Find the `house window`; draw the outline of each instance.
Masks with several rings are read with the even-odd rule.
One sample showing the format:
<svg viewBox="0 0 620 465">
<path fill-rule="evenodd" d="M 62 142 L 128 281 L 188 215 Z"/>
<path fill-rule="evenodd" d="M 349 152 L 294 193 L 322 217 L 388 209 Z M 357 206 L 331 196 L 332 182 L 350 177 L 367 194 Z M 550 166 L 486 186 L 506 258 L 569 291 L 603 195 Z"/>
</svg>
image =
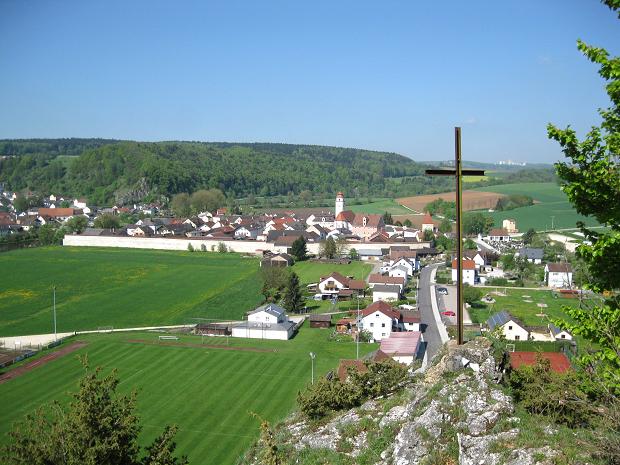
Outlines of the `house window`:
<svg viewBox="0 0 620 465">
<path fill-rule="evenodd" d="M 561 339 L 565 339 L 565 335 L 563 333 L 561 336 Z"/>
<path fill-rule="evenodd" d="M 377 312 L 375 316 L 378 317 L 381 315 L 378 313 Z"/>
<path fill-rule="evenodd" d="M 383 324 L 380 326 L 385 327 L 385 323 L 381 323 Z"/>
<path fill-rule="evenodd" d="M 383 338 L 384 337 L 386 336 L 386 333 L 383 333 L 381 334 Z"/>
<path fill-rule="evenodd" d="M 514 328 L 511 326 L 509 326 L 508 329 L 511 330 Z"/>
<path fill-rule="evenodd" d="M 370 324 L 370 327 L 374 327 L 374 323 L 372 321 Z"/>
<path fill-rule="evenodd" d="M 515 335 L 515 340 L 520 340 L 520 336 L 519 335 Z"/>
</svg>

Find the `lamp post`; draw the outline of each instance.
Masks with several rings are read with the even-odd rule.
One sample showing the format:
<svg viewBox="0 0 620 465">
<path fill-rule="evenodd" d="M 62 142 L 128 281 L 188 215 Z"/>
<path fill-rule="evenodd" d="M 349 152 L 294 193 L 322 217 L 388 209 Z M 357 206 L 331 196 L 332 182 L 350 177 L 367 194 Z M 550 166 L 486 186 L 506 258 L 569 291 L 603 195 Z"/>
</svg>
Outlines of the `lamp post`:
<svg viewBox="0 0 620 465">
<path fill-rule="evenodd" d="M 357 329 L 356 336 L 356 360 L 359 360 L 359 352 L 360 332 L 360 312 L 359 293 L 357 296 L 357 320 L 356 325 Z"/>
<path fill-rule="evenodd" d="M 54 329 L 55 341 L 57 341 L 57 329 L 56 310 L 56 287 L 54 284 L 53 289 L 53 315 Z"/>
<path fill-rule="evenodd" d="M 314 352 L 310 352 L 309 355 L 311 359 L 311 384 L 315 383 L 314 382 L 314 361 L 316 357 L 316 355 Z"/>
<path fill-rule="evenodd" d="M 432 169 L 426 170 L 426 175 L 454 176 L 456 180 L 456 237 L 457 287 L 457 322 L 458 332 L 457 341 L 460 346 L 464 341 L 463 334 L 463 290 L 462 267 L 463 263 L 462 252 L 462 176 L 484 176 L 484 170 L 463 170 L 461 164 L 461 127 L 455 127 L 455 170 L 440 170 Z"/>
</svg>

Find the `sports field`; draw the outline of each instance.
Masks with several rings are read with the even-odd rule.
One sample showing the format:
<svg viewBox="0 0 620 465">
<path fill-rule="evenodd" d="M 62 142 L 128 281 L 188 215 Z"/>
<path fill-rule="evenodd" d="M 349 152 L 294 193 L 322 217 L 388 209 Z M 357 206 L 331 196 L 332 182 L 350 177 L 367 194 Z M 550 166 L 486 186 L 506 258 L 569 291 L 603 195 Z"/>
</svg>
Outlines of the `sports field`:
<svg viewBox="0 0 620 465">
<path fill-rule="evenodd" d="M 575 228 L 577 221 L 583 221 L 586 225 L 593 226 L 599 225 L 595 219 L 582 216 L 577 213 L 557 184 L 553 183 L 524 183 L 522 184 L 507 184 L 474 189 L 474 190 L 508 195 L 513 194 L 524 194 L 532 197 L 537 203 L 531 206 L 518 208 L 511 211 L 487 213 L 495 219 L 495 225 L 500 227 L 503 219 L 512 218 L 516 220 L 518 229 L 523 232 L 532 227 L 538 231 L 556 229 Z"/>
<path fill-rule="evenodd" d="M 299 276 L 301 284 L 317 283 L 321 277 L 329 275 L 332 272 L 337 272 L 344 276 L 352 276 L 356 279 L 365 280 L 372 269 L 372 265 L 361 261 L 354 261 L 349 264 L 320 263 L 309 261 L 297 262 L 291 269 Z"/>
<path fill-rule="evenodd" d="M 184 336 L 180 341 L 160 344 L 155 333 L 121 333 L 82 336 L 71 341 L 86 341 L 88 345 L 71 354 L 35 369 L 0 385 L 0 441 L 7 442 L 6 433 L 14 422 L 43 403 L 59 400 L 65 404 L 69 399 L 67 392 L 74 392 L 83 371 L 75 355 L 88 354 L 90 367 L 101 366 L 108 370 L 117 367 L 121 393 L 138 390 L 138 411 L 143 427 L 141 442 L 148 445 L 169 424 L 180 425 L 176 439 L 179 453 L 188 454 L 191 464 L 234 465 L 258 434 L 258 421 L 250 416 L 253 411 L 272 422 L 283 419 L 294 407 L 297 392 L 310 382 L 311 370 L 309 351 L 316 352 L 315 374 L 323 374 L 336 367 L 340 358 L 355 358 L 354 343 L 336 343 L 328 340 L 329 330 L 308 328 L 306 324 L 295 338 L 289 341 L 268 341 L 239 339 L 205 338 L 203 348 L 200 336 Z M 377 347 L 372 344 L 362 344 L 363 354 Z"/>
<path fill-rule="evenodd" d="M 0 254 L 0 268 L 2 275 L 0 282 L 0 336 L 53 333 L 52 300 L 52 286 L 56 285 L 57 332 L 94 329 L 104 326 L 120 328 L 189 323 L 191 318 L 238 318 L 261 302 L 258 260 L 230 254 L 102 248 L 53 247 L 16 250 Z"/>
</svg>

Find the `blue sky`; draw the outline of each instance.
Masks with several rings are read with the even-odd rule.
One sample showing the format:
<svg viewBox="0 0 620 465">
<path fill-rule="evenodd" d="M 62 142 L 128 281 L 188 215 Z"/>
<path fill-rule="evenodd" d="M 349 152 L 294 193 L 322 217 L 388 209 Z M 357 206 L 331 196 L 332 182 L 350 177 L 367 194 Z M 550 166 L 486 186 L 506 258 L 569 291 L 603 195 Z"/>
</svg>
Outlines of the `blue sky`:
<svg viewBox="0 0 620 465">
<path fill-rule="evenodd" d="M 260 141 L 333 145 L 392 151 L 420 160 L 447 159 L 453 157 L 453 126 L 463 127 L 463 158 L 482 161 L 509 159 L 533 162 L 552 162 L 563 157 L 556 143 L 546 140 L 546 122 L 573 126 L 581 133 L 600 121 L 596 109 L 609 104 L 596 68 L 575 49 L 577 37 L 620 54 L 620 21 L 606 7 L 594 0 L 446 1 L 217 1 L 41 1 L 1 0 L 0 5 L 0 138 L 47 137 L 99 137 L 140 140 Z"/>
</svg>

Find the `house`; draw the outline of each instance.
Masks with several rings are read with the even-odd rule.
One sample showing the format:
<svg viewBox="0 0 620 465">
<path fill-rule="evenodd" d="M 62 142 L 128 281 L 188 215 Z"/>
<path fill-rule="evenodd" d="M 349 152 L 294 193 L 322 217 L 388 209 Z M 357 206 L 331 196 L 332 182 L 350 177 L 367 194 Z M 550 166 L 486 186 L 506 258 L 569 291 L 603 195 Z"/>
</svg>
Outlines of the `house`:
<svg viewBox="0 0 620 465">
<path fill-rule="evenodd" d="M 554 340 L 573 340 L 573 338 L 571 334 L 567 331 L 560 328 L 552 324 L 549 324 L 549 330 L 553 336 Z"/>
<path fill-rule="evenodd" d="M 382 301 L 395 301 L 400 299 L 401 289 L 399 285 L 395 285 L 375 284 L 372 290 L 373 294 L 373 302 Z"/>
<path fill-rule="evenodd" d="M 237 337 L 261 339 L 270 339 L 287 340 L 291 338 L 294 333 L 295 327 L 295 323 L 289 320 L 283 308 L 275 304 L 271 303 L 259 307 L 248 314 L 248 321 L 232 325 L 232 336 Z"/>
<path fill-rule="evenodd" d="M 388 272 L 388 276 L 391 277 L 397 277 L 406 279 L 409 275 L 408 270 L 405 266 L 400 265 L 396 265 L 391 267 Z"/>
<path fill-rule="evenodd" d="M 400 287 L 401 293 L 404 288 L 406 283 L 406 277 L 386 276 L 376 273 L 369 275 L 368 284 L 371 289 L 376 285 L 386 284 L 389 285 L 397 285 Z"/>
<path fill-rule="evenodd" d="M 567 263 L 549 263 L 545 265 L 544 273 L 545 271 L 545 281 L 549 287 L 562 288 L 571 288 L 573 275 L 571 264 Z"/>
<path fill-rule="evenodd" d="M 280 253 L 278 254 L 270 254 L 265 256 L 260 262 L 260 267 L 283 267 L 292 266 L 294 263 L 294 259 L 291 255 L 284 253 Z"/>
<path fill-rule="evenodd" d="M 463 259 L 462 266 L 462 275 L 463 283 L 468 284 L 474 286 L 478 279 L 478 274 L 476 268 L 475 260 L 467 259 Z M 457 282 L 457 277 L 458 271 L 456 258 L 452 260 L 452 282 L 455 283 Z"/>
<path fill-rule="evenodd" d="M 502 221 L 502 228 L 506 230 L 509 234 L 513 234 L 518 232 L 515 219 L 507 218 Z"/>
<path fill-rule="evenodd" d="M 394 309 L 387 303 L 383 301 L 377 301 L 370 305 L 362 311 L 361 318 L 358 326 L 361 330 L 369 332 L 372 336 L 372 340 L 379 341 L 389 336 L 394 329 L 398 329 L 400 318 L 400 313 Z"/>
<path fill-rule="evenodd" d="M 421 331 L 421 316 L 419 311 L 414 310 L 412 306 L 406 305 L 399 306 L 401 317 L 401 326 L 402 330 L 407 331 Z M 408 307 L 411 309 L 406 309 L 403 307 Z"/>
<path fill-rule="evenodd" d="M 529 366 L 535 365 L 537 360 L 537 355 L 549 361 L 551 370 L 557 373 L 565 373 L 571 369 L 571 364 L 565 354 L 558 352 L 510 352 L 510 365 L 512 369 L 516 369 L 524 365 Z"/>
<path fill-rule="evenodd" d="M 394 360 L 405 365 L 410 365 L 417 358 L 420 348 L 421 333 L 418 331 L 414 331 L 410 332 L 394 332 L 390 333 L 389 337 L 381 339 L 380 346 L 380 350 Z"/>
<path fill-rule="evenodd" d="M 331 315 L 327 314 L 312 314 L 309 316 L 310 326 L 312 328 L 329 328 L 331 325 Z"/>
<path fill-rule="evenodd" d="M 487 265 L 487 258 L 486 253 L 481 251 L 475 250 L 464 250 L 463 253 L 464 258 L 470 259 L 474 261 L 476 269 L 479 270 Z"/>
<path fill-rule="evenodd" d="M 435 225 L 434 223 L 431 215 L 427 213 L 428 214 L 425 214 L 422 220 L 421 229 L 423 233 L 427 231 L 434 232 L 435 232 Z"/>
<path fill-rule="evenodd" d="M 413 276 L 413 273 L 419 269 L 419 262 L 416 257 L 409 258 L 400 257 L 395 260 L 390 261 L 390 266 L 393 267 L 400 266 L 406 268 L 408 276 Z"/>
<path fill-rule="evenodd" d="M 488 240 L 494 242 L 510 242 L 511 240 L 509 233 L 506 229 L 502 228 L 498 229 L 491 229 L 491 230 L 486 238 Z"/>
<path fill-rule="evenodd" d="M 383 255 L 383 251 L 380 249 L 357 249 L 358 257 L 359 255 L 360 260 L 367 261 L 377 261 L 381 259 Z"/>
<path fill-rule="evenodd" d="M 539 264 L 542 262 L 544 253 L 542 248 L 521 248 L 515 255 L 525 259 L 530 263 Z"/>
<path fill-rule="evenodd" d="M 528 341 L 529 333 L 525 326 L 521 322 L 505 311 L 502 311 L 491 316 L 486 322 L 490 331 L 494 331 L 497 327 L 499 329 L 507 340 L 523 340 Z"/>
<path fill-rule="evenodd" d="M 355 280 L 344 276 L 336 272 L 332 272 L 331 274 L 325 277 L 321 277 L 318 284 L 319 293 L 326 295 L 331 295 L 350 296 L 354 294 L 363 295 L 366 285 L 365 281 L 359 280 Z"/>
</svg>

